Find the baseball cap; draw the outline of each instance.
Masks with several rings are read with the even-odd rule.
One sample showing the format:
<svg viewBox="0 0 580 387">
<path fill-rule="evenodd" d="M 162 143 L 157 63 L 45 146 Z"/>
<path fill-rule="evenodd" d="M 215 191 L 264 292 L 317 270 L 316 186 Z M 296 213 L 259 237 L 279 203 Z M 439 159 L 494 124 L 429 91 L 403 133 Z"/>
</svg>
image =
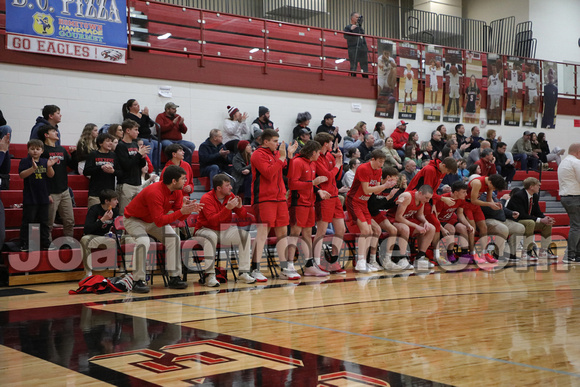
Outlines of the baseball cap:
<svg viewBox="0 0 580 387">
<path fill-rule="evenodd" d="M 302 128 L 300 132 L 301 136 L 303 134 L 311 134 L 311 131 L 309 129 L 305 128 L 304 128 L 303 129 Z"/>
<path fill-rule="evenodd" d="M 179 106 L 172 102 L 168 102 L 167 104 L 166 102 L 165 109 L 174 108 L 178 108 Z"/>
<path fill-rule="evenodd" d="M 523 134 L 524 136 L 529 135 L 531 135 L 531 132 L 526 130 Z"/>
<path fill-rule="evenodd" d="M 397 122 L 397 127 L 408 125 L 408 123 L 402 120 L 401 120 Z"/>
<path fill-rule="evenodd" d="M 324 117 L 325 120 L 331 118 L 335 118 L 337 117 L 331 114 L 332 113 L 327 113 Z"/>
</svg>

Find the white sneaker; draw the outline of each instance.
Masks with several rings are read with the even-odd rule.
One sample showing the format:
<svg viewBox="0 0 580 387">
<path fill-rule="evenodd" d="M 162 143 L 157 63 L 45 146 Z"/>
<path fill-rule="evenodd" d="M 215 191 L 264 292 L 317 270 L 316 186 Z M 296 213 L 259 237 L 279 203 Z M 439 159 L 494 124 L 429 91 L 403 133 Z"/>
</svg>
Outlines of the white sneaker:
<svg viewBox="0 0 580 387">
<path fill-rule="evenodd" d="M 426 258 L 425 257 L 418 259 L 415 263 L 415 268 L 416 266 L 417 270 L 429 270 L 429 269 L 434 267 L 434 265 Z"/>
<path fill-rule="evenodd" d="M 355 271 L 363 273 L 368 273 L 369 271 L 366 260 L 360 259 L 356 261 L 358 262 L 357 263 L 355 267 Z"/>
<path fill-rule="evenodd" d="M 238 275 L 238 281 L 248 284 L 252 284 L 252 283 L 256 282 L 256 279 L 246 272 L 245 272 Z"/>
<path fill-rule="evenodd" d="M 291 270 L 290 267 L 288 268 L 282 269 L 280 272 L 280 277 L 281 279 L 294 280 L 299 280 L 301 277 L 295 270 Z M 293 265 L 292 268 L 293 269 Z"/>
<path fill-rule="evenodd" d="M 250 274 L 256 281 L 257 282 L 267 282 L 267 278 L 257 269 L 254 269 Z"/>
<path fill-rule="evenodd" d="M 373 272 L 382 271 L 383 269 L 382 265 L 381 267 L 377 262 L 372 262 L 368 264 L 369 268 L 370 271 Z"/>
<path fill-rule="evenodd" d="M 536 261 L 539 259 L 533 254 L 534 253 L 530 254 L 527 252 L 522 252 L 522 260 L 532 261 Z"/>
<path fill-rule="evenodd" d="M 383 268 L 388 271 L 399 271 L 402 269 L 390 259 L 385 258 L 385 259 L 383 262 Z"/>
<path fill-rule="evenodd" d="M 216 275 L 214 274 L 208 274 L 205 279 L 204 284 L 205 286 L 210 287 L 219 287 L 220 285 L 219 281 L 216 279 Z"/>
<path fill-rule="evenodd" d="M 413 270 L 414 268 L 414 266 L 410 264 L 407 258 L 406 257 L 401 259 L 400 259 L 397 265 L 400 269 L 405 270 Z"/>
<path fill-rule="evenodd" d="M 315 265 L 308 267 L 304 267 L 304 275 L 307 276 L 321 277 L 325 277 L 329 275 L 329 273 L 324 271 L 320 269 Z"/>
</svg>

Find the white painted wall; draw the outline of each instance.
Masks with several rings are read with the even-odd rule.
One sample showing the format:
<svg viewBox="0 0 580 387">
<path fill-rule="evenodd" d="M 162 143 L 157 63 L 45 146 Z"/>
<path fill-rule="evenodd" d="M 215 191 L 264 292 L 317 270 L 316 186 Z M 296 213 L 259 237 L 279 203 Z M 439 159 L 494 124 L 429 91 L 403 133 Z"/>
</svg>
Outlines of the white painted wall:
<svg viewBox="0 0 580 387">
<path fill-rule="evenodd" d="M 76 144 L 84 125 L 92 121 L 100 127 L 105 123 L 121 122 L 121 105 L 129 98 L 136 98 L 142 106 L 148 106 L 153 119 L 169 100 L 158 96 L 158 87 L 168 85 L 172 87 L 173 96 L 172 101 L 180 105 L 179 112 L 185 119 L 189 130 L 184 138 L 198 145 L 207 138 L 209 130 L 220 126 L 227 114 L 226 106 L 232 104 L 249 113 L 249 123 L 256 117 L 259 104 L 270 108 L 272 119 L 280 129 L 282 139 L 287 141 L 290 137 L 296 114 L 303 111 L 310 111 L 313 117 L 310 127 L 315 131 L 325 113 L 331 112 L 337 116 L 335 124 L 339 126 L 342 134 L 361 120 L 367 122 L 369 131 L 379 119 L 374 117 L 376 99 L 359 99 L 242 88 L 138 78 L 0 64 L 0 107 L 13 131 L 13 142 L 24 143 L 28 141 L 30 130 L 45 104 L 56 104 L 61 108 L 63 120 L 60 126 L 63 143 L 69 145 Z M 567 148 L 571 141 L 580 141 L 580 130 L 573 128 L 573 117 L 557 116 L 558 129 L 548 131 L 550 146 L 559 146 Z M 421 141 L 430 138 L 430 132 L 440 124 L 416 120 L 409 123 L 408 131 L 418 131 Z M 524 131 L 524 127 L 495 127 L 510 147 Z M 395 120 L 384 120 L 389 134 L 394 130 Z M 359 104 L 363 107 L 360 113 L 351 111 L 352 102 Z M 419 105 L 418 117 L 422 117 L 422 105 Z M 454 125 L 448 125 L 448 132 L 452 134 Z"/>
<path fill-rule="evenodd" d="M 462 0 L 414 0 L 414 9 L 420 10 L 458 17 L 462 17 Z"/>
<path fill-rule="evenodd" d="M 514 16 L 516 21 L 516 24 L 530 20 L 529 18 L 530 10 L 529 0 L 484 0 L 463 0 L 462 9 L 464 19 L 465 18 L 480 20 L 485 21 L 488 25 L 491 21 L 507 17 Z"/>
</svg>

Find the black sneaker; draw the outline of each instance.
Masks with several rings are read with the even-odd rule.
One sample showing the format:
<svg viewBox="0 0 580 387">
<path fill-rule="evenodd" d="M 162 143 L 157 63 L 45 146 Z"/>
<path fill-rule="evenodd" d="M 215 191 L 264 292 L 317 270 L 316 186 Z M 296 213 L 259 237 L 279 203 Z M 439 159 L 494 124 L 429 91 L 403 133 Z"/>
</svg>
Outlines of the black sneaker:
<svg viewBox="0 0 580 387">
<path fill-rule="evenodd" d="M 133 288 L 132 291 L 136 293 L 149 293 L 150 291 L 150 289 L 148 285 L 142 280 L 138 280 L 133 284 Z"/>
<path fill-rule="evenodd" d="M 174 276 L 176 277 L 170 277 L 169 281 L 168 286 L 170 289 L 184 289 L 188 287 L 188 286 L 187 282 L 180 280 L 182 279 L 178 276 Z"/>
<path fill-rule="evenodd" d="M 562 262 L 565 263 L 572 264 L 576 264 L 580 263 L 580 258 L 576 257 L 577 258 L 573 258 L 566 256 L 565 255 Z"/>
</svg>

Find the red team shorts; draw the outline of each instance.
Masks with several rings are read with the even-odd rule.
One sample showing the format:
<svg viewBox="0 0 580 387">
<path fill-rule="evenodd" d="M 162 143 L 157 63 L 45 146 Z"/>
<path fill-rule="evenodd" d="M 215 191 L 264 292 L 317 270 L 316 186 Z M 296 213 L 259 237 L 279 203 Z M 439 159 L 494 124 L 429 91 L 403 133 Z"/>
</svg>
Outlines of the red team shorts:
<svg viewBox="0 0 580 387">
<path fill-rule="evenodd" d="M 299 227 L 304 228 L 310 228 L 315 226 L 315 211 L 314 207 L 294 206 L 289 207 L 290 225 Z"/>
<path fill-rule="evenodd" d="M 476 223 L 481 221 L 485 221 L 485 217 L 480 206 L 469 203 L 471 202 L 466 202 L 465 205 L 464 210 L 466 217 L 470 220 L 474 220 Z"/>
<path fill-rule="evenodd" d="M 379 225 L 385 220 L 388 220 L 388 218 L 385 211 L 378 211 L 380 212 L 376 215 L 372 217 Z"/>
<path fill-rule="evenodd" d="M 268 202 L 258 203 L 253 205 L 254 214 L 256 218 L 257 223 L 263 223 L 268 225 L 268 227 L 281 227 L 289 225 L 289 215 L 288 206 L 286 201 L 281 201 L 279 202 Z"/>
<path fill-rule="evenodd" d="M 340 219 L 344 219 L 344 213 L 340 199 L 337 197 L 331 197 L 331 198 L 317 202 L 315 207 L 316 211 L 316 221 L 321 221 L 329 223 L 335 218 Z"/>
<path fill-rule="evenodd" d="M 347 198 L 346 205 L 347 211 L 351 222 L 356 224 L 358 219 L 363 222 L 367 222 L 370 225 L 372 221 L 372 217 L 368 209 L 368 205 L 366 201 L 362 201 L 354 200 Z"/>
</svg>

